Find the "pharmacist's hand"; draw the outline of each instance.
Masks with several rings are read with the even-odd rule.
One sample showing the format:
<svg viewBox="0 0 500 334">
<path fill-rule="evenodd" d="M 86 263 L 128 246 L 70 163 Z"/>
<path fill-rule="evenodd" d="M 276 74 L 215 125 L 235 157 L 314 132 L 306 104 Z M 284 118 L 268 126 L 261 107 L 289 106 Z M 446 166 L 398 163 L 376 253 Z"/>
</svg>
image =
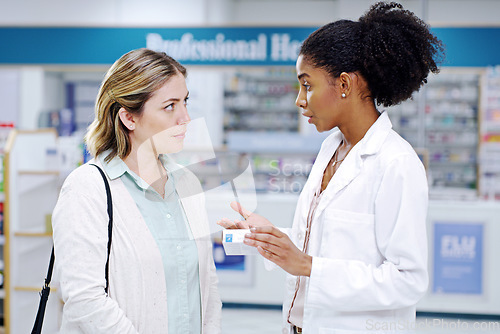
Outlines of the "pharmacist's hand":
<svg viewBox="0 0 500 334">
<path fill-rule="evenodd" d="M 251 228 L 251 232 L 245 235 L 244 243 L 251 246 L 256 247 L 260 254 L 265 258 L 273 262 L 292 275 L 297 276 L 310 276 L 312 265 L 312 257 L 303 252 L 296 247 L 287 235 L 274 226 L 263 226 Z"/>
<path fill-rule="evenodd" d="M 227 229 L 248 229 L 252 227 L 263 226 L 274 226 L 271 222 L 262 216 L 251 212 L 242 207 L 240 203 L 234 201 L 230 203 L 231 208 L 240 214 L 245 220 L 238 220 L 232 221 L 226 218 L 224 218 L 217 222 L 217 224 Z"/>
</svg>

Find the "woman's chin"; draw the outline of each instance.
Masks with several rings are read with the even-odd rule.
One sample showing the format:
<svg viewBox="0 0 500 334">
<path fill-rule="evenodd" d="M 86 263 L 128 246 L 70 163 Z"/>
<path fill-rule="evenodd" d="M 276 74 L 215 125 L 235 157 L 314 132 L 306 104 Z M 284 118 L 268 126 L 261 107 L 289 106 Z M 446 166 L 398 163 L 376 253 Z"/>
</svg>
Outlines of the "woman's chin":
<svg viewBox="0 0 500 334">
<path fill-rule="evenodd" d="M 182 151 L 184 147 L 184 143 L 183 141 L 179 143 L 174 145 L 170 148 L 168 153 L 178 153 Z"/>
</svg>

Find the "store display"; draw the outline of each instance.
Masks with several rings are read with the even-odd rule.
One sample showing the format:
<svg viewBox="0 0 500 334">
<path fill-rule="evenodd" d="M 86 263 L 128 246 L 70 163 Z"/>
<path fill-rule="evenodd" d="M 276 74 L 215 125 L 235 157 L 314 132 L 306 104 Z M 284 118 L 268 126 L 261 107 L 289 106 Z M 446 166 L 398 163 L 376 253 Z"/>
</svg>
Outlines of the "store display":
<svg viewBox="0 0 500 334">
<path fill-rule="evenodd" d="M 500 66 L 488 68 L 486 74 L 483 87 L 483 114 L 481 115 L 480 134 L 481 141 L 480 144 L 480 183 L 479 188 L 481 196 L 489 200 L 500 199 Z"/>
<path fill-rule="evenodd" d="M 3 235 L 4 233 L 4 203 L 2 202 L 0 202 L 0 235 Z"/>
<path fill-rule="evenodd" d="M 0 289 L 3 289 L 4 283 L 4 261 L 2 260 L 0 260 Z"/>
<path fill-rule="evenodd" d="M 431 187 L 435 189 L 471 189 L 469 196 L 474 196 L 477 185 L 477 157 L 478 133 L 479 88 L 481 73 L 476 70 L 458 70 L 444 69 L 440 74 L 430 77 L 426 86 L 410 100 L 394 107 L 389 108 L 390 116 L 395 130 L 399 133 L 418 151 L 425 151 L 428 158 L 427 170 Z"/>
<path fill-rule="evenodd" d="M 61 111 L 61 130 L 60 135 L 65 136 L 71 135 L 76 130 L 85 130 L 90 123 L 92 122 L 94 114 L 95 100 L 98 93 L 101 82 L 101 80 L 69 80 L 65 82 L 66 96 L 66 108 Z M 67 116 L 64 119 L 63 116 Z"/>
<path fill-rule="evenodd" d="M 47 151 L 51 152 L 57 145 L 57 132 L 53 129 L 46 130 L 28 131 L 13 130 L 9 137 L 8 144 L 5 150 L 5 179 L 7 191 L 5 195 L 5 207 L 7 214 L 5 218 L 5 263 L 5 325 L 8 333 L 28 333 L 32 324 L 25 321 L 28 315 L 35 316 L 39 297 L 38 293 L 46 273 L 47 258 L 52 246 L 52 234 L 47 232 L 47 217 L 52 211 L 57 200 L 61 184 L 59 171 L 55 169 L 47 169 L 47 165 L 53 168 L 53 164 L 48 160 L 52 159 L 52 153 L 47 155 Z M 59 326 L 58 322 L 62 311 L 62 304 L 56 292 L 47 304 L 46 315 L 44 322 L 44 331 L 49 332 L 56 332 Z M 56 280 L 50 289 L 57 289 L 58 285 Z"/>
<path fill-rule="evenodd" d="M 241 71 L 227 76 L 224 93 L 224 130 L 226 134 L 233 131 L 278 132 L 299 132 L 299 113 L 294 103 L 298 88 L 295 71 L 291 68 L 281 68 L 277 69 L 273 68 L 267 71 Z"/>
</svg>

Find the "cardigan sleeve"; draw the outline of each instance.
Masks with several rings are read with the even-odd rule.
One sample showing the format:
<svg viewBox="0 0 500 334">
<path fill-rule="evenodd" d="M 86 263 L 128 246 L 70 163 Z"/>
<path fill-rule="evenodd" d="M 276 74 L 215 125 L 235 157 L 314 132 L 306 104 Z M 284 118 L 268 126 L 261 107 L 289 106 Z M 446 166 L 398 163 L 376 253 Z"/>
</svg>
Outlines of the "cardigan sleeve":
<svg viewBox="0 0 500 334">
<path fill-rule="evenodd" d="M 213 260 L 211 246 L 208 252 L 209 262 L 209 276 L 208 303 L 206 311 L 205 323 L 203 325 L 203 334 L 221 334 L 221 311 L 222 305 L 218 290 L 218 280 L 215 265 Z"/>
<path fill-rule="evenodd" d="M 105 188 L 98 171 L 89 166 L 83 166 L 71 173 L 63 185 L 53 215 L 53 234 L 55 255 L 56 261 L 55 266 L 59 276 L 61 292 L 64 303 L 64 318 L 70 328 L 78 328 L 80 333 L 133 334 L 138 333 L 123 311 L 113 299 L 109 298 L 105 291 L 105 265 L 107 258 L 108 226 L 108 220 Z"/>
</svg>

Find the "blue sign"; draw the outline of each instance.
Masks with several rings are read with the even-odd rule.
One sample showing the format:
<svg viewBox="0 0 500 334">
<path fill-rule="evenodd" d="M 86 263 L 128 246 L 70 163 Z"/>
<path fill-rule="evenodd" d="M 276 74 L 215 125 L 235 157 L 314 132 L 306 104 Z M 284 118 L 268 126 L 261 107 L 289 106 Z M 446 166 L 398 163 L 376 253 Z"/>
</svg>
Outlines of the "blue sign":
<svg viewBox="0 0 500 334">
<path fill-rule="evenodd" d="M 23 28 L 15 27 L 0 28 L 0 63 L 9 64 L 111 64 L 123 54 L 133 49 L 146 47 L 159 51 L 163 51 L 182 63 L 188 65 L 294 65 L 302 41 L 318 27 L 238 27 L 202 28 L 198 27 L 186 28 L 96 28 L 66 27 L 62 28 L 36 27 Z"/>
<path fill-rule="evenodd" d="M 123 54 L 131 50 L 144 47 L 164 51 L 182 63 L 188 65 L 283 65 L 294 66 L 300 45 L 304 39 L 319 27 L 204 27 L 162 28 L 123 28 L 81 27 L 0 27 L 0 64 L 97 64 L 110 65 Z M 500 27 L 461 27 L 457 28 L 440 27 L 431 29 L 445 44 L 446 52 L 445 66 L 462 66 L 483 67 L 500 64 Z"/>
<path fill-rule="evenodd" d="M 436 222 L 434 225 L 434 250 L 433 293 L 440 293 L 463 294 L 483 294 L 483 289 L 482 281 L 483 273 L 483 224 L 479 223 L 454 223 Z"/>
</svg>

